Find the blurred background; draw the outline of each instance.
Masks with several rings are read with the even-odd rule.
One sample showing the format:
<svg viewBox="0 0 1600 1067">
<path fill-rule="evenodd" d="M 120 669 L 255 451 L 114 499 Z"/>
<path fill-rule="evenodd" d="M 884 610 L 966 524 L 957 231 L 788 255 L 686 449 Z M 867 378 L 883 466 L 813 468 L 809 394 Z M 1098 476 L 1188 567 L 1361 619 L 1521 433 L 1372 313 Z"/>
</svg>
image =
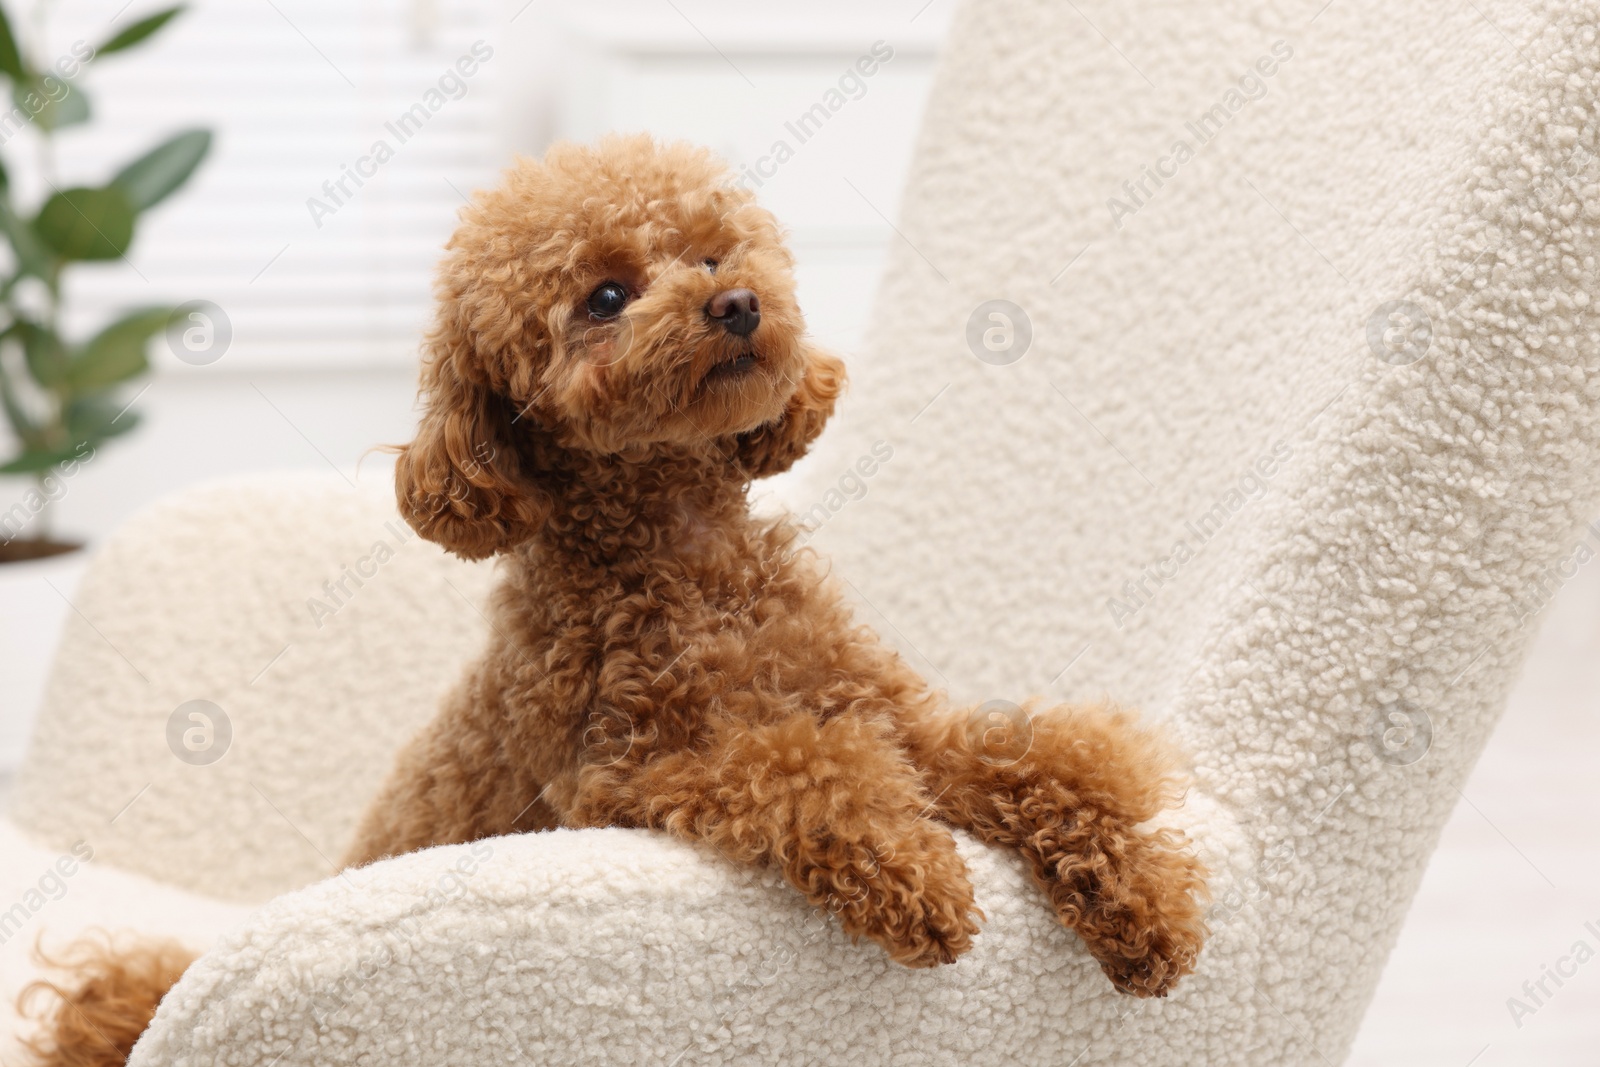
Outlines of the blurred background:
<svg viewBox="0 0 1600 1067">
<path fill-rule="evenodd" d="M 42 135 L 34 122 L 0 142 L 19 215 L 61 187 L 99 185 L 155 143 L 185 128 L 210 128 L 214 144 L 188 183 L 140 217 L 126 256 L 72 264 L 62 277 L 62 333 L 80 339 L 127 308 L 205 302 L 199 317 L 149 345 L 150 371 L 118 384 L 114 404 L 141 422 L 74 469 L 41 516 L 19 511 L 0 535 L 91 541 L 152 499 L 197 481 L 253 471 L 334 467 L 353 480 L 386 482 L 390 458 L 369 448 L 411 437 L 418 336 L 431 312 L 430 273 L 462 203 L 518 153 L 538 154 L 553 140 L 640 129 L 708 144 L 726 157 L 793 232 L 801 298 L 814 334 L 841 352 L 858 347 L 952 0 L 856 5 L 824 2 L 802 12 L 719 3 L 624 0 L 593 8 L 534 0 L 367 0 L 343 5 L 296 0 L 196 3 L 133 49 L 97 57 L 66 84 L 93 107 L 89 120 Z M 0 580 L 13 587 L 0 626 L 0 771 L 16 764 L 82 554 L 45 563 L 0 567 Z M 44 68 L 162 9 L 162 4 L 60 0 L 7 6 L 21 44 Z M 33 477 L 0 475 L 0 516 L 33 491 Z M 51 179 L 40 178 L 40 153 L 48 148 Z M 865 55 L 875 70 L 864 78 L 855 65 Z M 818 103 L 838 109 L 801 121 Z"/>
<path fill-rule="evenodd" d="M 413 427 L 417 338 L 430 312 L 429 272 L 464 200 L 518 153 L 538 153 L 553 140 L 635 129 L 704 142 L 723 154 L 793 232 L 802 300 L 814 333 L 833 349 L 858 358 L 897 204 L 954 0 L 749 5 L 681 0 L 614 0 L 604 5 L 560 5 L 542 0 L 203 0 L 127 51 L 97 56 L 67 81 L 93 108 L 85 120 L 42 135 L 37 123 L 0 128 L 0 148 L 17 214 L 27 215 L 62 187 L 100 185 L 152 145 L 190 127 L 212 131 L 212 147 L 186 184 L 141 215 L 127 255 L 76 263 L 61 277 L 61 333 L 80 340 L 132 307 L 196 307 L 149 345 L 149 371 L 136 368 L 106 394 L 140 423 L 108 439 L 51 490 L 54 500 L 36 515 L 32 475 L 0 475 L 0 539 L 49 535 L 90 545 L 151 499 L 196 482 L 254 471 L 333 468 L 363 484 L 388 481 L 388 459 L 371 446 L 407 440 Z M 1600 730 L 1591 650 L 1600 645 L 1600 581 L 1587 572 L 1563 589 L 1503 726 L 1466 790 L 1434 860 L 1351 1060 L 1353 1064 L 1587 1064 L 1600 1006 L 1600 966 L 1582 969 L 1536 1015 L 1513 1019 L 1507 1004 L 1586 934 L 1574 915 L 1600 920 L 1600 874 L 1592 827 L 1599 812 L 1589 758 Z M 0 786 L 20 758 L 52 650 L 83 565 L 84 552 L 0 567 Z M 46 65 L 103 42 L 161 8 L 141 1 L 62 0 L 6 7 L 23 51 Z M 19 374 L 20 344 L 3 356 Z"/>
</svg>

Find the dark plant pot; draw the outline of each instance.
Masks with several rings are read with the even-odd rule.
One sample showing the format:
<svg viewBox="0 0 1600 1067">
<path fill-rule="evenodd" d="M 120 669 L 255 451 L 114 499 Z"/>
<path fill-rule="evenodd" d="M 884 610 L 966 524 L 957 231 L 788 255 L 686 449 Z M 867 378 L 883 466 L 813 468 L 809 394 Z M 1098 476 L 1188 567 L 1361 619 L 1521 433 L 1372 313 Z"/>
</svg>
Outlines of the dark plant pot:
<svg viewBox="0 0 1600 1067">
<path fill-rule="evenodd" d="M 83 546 L 81 542 L 68 542 L 37 538 L 19 538 L 0 545 L 0 565 L 36 561 L 81 550 Z"/>
</svg>

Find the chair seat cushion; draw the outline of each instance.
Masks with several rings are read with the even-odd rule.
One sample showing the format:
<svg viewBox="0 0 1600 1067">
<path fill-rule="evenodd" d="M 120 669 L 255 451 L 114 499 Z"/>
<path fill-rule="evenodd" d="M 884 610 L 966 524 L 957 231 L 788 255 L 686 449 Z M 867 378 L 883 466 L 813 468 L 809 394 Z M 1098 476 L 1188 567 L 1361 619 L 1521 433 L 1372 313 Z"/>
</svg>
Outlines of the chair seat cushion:
<svg viewBox="0 0 1600 1067">
<path fill-rule="evenodd" d="M 113 932 L 136 932 L 141 936 L 173 938 L 196 950 L 204 950 L 223 932 L 249 914 L 249 907 L 225 903 L 93 861 L 94 843 L 85 839 L 66 849 L 46 847 L 26 836 L 8 819 L 0 818 L 0 1063 L 19 1062 L 15 1042 L 24 1035 L 16 1009 L 17 995 L 26 984 L 50 974 L 35 961 L 34 949 L 41 941 L 46 951 L 58 951 L 90 929 L 107 929 Z"/>
</svg>

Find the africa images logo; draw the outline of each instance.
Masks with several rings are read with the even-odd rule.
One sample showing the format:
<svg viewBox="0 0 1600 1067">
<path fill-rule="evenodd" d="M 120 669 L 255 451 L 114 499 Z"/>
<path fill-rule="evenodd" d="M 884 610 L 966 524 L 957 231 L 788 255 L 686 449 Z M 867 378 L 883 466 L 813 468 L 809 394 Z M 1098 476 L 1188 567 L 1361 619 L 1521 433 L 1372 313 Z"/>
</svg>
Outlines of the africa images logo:
<svg viewBox="0 0 1600 1067">
<path fill-rule="evenodd" d="M 1208 109 L 1184 124 L 1184 136 L 1175 138 L 1168 152 L 1155 159 L 1152 165 L 1142 165 L 1138 176 L 1122 184 L 1123 197 L 1113 196 L 1106 201 L 1111 221 L 1119 231 L 1123 226 L 1125 219 L 1144 207 L 1167 182 L 1177 177 L 1183 167 L 1194 159 L 1248 104 L 1265 98 L 1269 92 L 1268 81 L 1295 55 L 1293 46 L 1284 39 L 1273 43 L 1269 54 L 1263 55 Z"/>
</svg>

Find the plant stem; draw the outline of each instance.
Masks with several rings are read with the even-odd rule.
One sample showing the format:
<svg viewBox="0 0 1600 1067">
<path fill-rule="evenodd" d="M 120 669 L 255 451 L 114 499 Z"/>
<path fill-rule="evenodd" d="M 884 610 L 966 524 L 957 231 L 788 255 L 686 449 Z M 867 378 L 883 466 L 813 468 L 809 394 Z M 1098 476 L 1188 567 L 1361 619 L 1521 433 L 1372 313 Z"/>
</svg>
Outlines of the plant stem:
<svg viewBox="0 0 1600 1067">
<path fill-rule="evenodd" d="M 44 480 L 49 471 L 35 472 L 35 480 L 38 486 L 38 490 L 44 502 L 36 516 L 36 525 L 33 537 L 34 541 L 43 542 L 49 539 L 52 513 L 53 501 L 46 492 Z"/>
<path fill-rule="evenodd" d="M 38 159 L 39 172 L 47 189 L 56 188 L 56 156 L 52 129 L 35 123 L 39 146 Z M 42 542 L 49 539 L 54 502 L 46 490 L 46 479 L 51 472 L 48 468 L 34 473 L 37 487 L 44 502 L 36 517 L 35 539 Z M 33 31 L 32 49 L 38 57 L 48 56 L 48 22 L 51 4 L 49 0 L 36 0 L 32 11 Z M 48 297 L 45 326 L 53 336 L 59 337 L 60 297 L 60 279 L 57 271 L 51 271 L 46 286 Z M 51 390 L 51 400 L 57 406 L 52 427 L 60 428 L 65 415 L 63 396 L 56 390 Z"/>
</svg>

